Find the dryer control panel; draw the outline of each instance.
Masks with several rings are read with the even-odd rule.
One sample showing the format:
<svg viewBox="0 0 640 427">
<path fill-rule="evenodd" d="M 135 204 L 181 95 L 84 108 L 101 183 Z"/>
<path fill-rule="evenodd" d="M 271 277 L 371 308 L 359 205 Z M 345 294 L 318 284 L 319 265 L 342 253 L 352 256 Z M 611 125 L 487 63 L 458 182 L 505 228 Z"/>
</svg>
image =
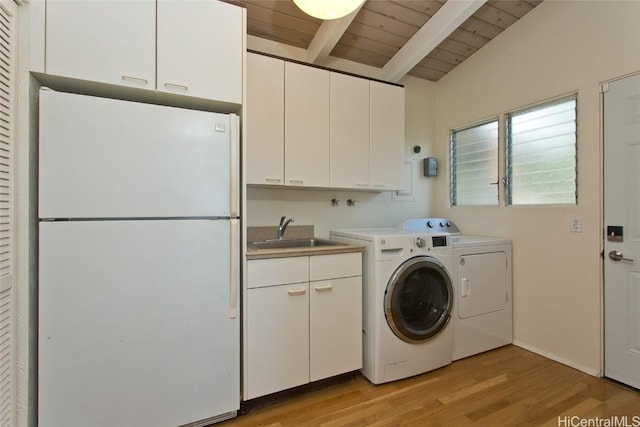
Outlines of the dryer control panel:
<svg viewBox="0 0 640 427">
<path fill-rule="evenodd" d="M 405 247 L 410 253 L 417 254 L 427 254 L 445 253 L 451 251 L 451 238 L 449 234 L 441 234 L 421 234 L 409 235 L 405 237 Z"/>
<path fill-rule="evenodd" d="M 433 235 L 435 236 L 431 236 L 432 243 L 432 247 L 444 247 L 448 246 L 447 237 L 446 235 Z"/>
</svg>

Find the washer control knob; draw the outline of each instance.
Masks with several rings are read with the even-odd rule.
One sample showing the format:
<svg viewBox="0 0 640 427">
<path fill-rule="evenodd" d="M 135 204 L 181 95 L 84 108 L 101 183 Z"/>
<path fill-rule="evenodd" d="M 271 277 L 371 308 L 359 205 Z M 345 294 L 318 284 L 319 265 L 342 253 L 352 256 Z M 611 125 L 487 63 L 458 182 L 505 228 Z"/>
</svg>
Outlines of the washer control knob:
<svg viewBox="0 0 640 427">
<path fill-rule="evenodd" d="M 427 225 L 428 228 L 433 228 L 433 224 L 432 221 L 427 221 L 426 225 Z"/>
<path fill-rule="evenodd" d="M 447 221 L 446 224 L 447 227 L 451 227 L 451 222 L 449 221 Z"/>
<path fill-rule="evenodd" d="M 442 222 L 439 223 L 440 227 L 444 227 L 444 223 Z"/>
<path fill-rule="evenodd" d="M 415 242 L 416 246 L 419 248 L 423 248 L 426 246 L 426 242 L 424 238 L 422 237 L 416 237 Z"/>
</svg>

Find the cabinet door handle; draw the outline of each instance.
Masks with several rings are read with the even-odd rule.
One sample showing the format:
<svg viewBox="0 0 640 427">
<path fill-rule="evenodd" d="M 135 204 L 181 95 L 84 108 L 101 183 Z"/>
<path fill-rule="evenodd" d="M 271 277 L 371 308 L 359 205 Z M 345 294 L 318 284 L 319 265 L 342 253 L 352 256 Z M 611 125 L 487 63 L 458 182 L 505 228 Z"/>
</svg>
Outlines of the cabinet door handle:
<svg viewBox="0 0 640 427">
<path fill-rule="evenodd" d="M 374 188 L 384 188 L 387 187 L 383 184 L 374 184 Z"/>
<path fill-rule="evenodd" d="M 318 292 L 327 292 L 332 290 L 332 286 L 330 283 L 329 285 L 319 286 L 314 286 L 314 289 Z"/>
<path fill-rule="evenodd" d="M 303 295 L 306 293 L 306 289 L 290 289 L 287 291 L 290 296 L 298 296 Z"/>
<path fill-rule="evenodd" d="M 185 91 L 189 89 L 188 86 L 184 85 L 166 82 L 164 85 L 166 88 L 175 89 L 185 90 Z"/>
<path fill-rule="evenodd" d="M 124 75 L 122 76 L 122 80 L 127 81 L 142 83 L 144 84 L 148 84 L 148 80 L 143 78 L 136 77 Z"/>
<path fill-rule="evenodd" d="M 295 184 L 302 184 L 305 182 L 302 180 L 289 180 L 290 183 Z"/>
<path fill-rule="evenodd" d="M 369 186 L 369 184 L 356 184 L 356 187 L 363 188 L 368 188 Z"/>
<path fill-rule="evenodd" d="M 268 183 L 280 183 L 281 181 L 281 179 L 279 178 L 267 178 L 264 180 Z"/>
</svg>

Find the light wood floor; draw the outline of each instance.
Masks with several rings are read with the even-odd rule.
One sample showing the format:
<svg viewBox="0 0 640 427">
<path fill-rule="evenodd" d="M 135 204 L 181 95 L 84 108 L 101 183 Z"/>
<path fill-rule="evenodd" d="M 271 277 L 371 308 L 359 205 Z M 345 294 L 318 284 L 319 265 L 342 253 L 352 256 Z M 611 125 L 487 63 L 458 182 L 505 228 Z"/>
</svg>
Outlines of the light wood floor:
<svg viewBox="0 0 640 427">
<path fill-rule="evenodd" d="M 574 426 L 583 419 L 620 417 L 627 416 L 627 426 L 640 427 L 640 393 L 607 380 L 596 378 L 517 347 L 509 346 L 458 361 L 444 368 L 407 379 L 375 387 L 359 374 L 348 382 L 301 394 L 283 401 L 252 409 L 246 414 L 218 425 L 222 427 L 267 426 L 541 426 Z"/>
</svg>

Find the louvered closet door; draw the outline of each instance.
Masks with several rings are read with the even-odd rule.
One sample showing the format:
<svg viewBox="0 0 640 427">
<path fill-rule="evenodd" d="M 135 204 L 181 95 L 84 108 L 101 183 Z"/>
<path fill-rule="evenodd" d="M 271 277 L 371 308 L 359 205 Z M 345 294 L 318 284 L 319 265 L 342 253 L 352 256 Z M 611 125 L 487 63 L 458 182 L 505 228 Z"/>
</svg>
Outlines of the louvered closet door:
<svg viewBox="0 0 640 427">
<path fill-rule="evenodd" d="M 15 140 L 15 111 L 14 102 L 17 85 L 15 80 L 16 48 L 17 5 L 12 1 L 0 0 L 0 426 L 15 427 L 15 323 L 14 308 L 15 304 L 14 273 L 14 191 L 13 157 Z"/>
</svg>

